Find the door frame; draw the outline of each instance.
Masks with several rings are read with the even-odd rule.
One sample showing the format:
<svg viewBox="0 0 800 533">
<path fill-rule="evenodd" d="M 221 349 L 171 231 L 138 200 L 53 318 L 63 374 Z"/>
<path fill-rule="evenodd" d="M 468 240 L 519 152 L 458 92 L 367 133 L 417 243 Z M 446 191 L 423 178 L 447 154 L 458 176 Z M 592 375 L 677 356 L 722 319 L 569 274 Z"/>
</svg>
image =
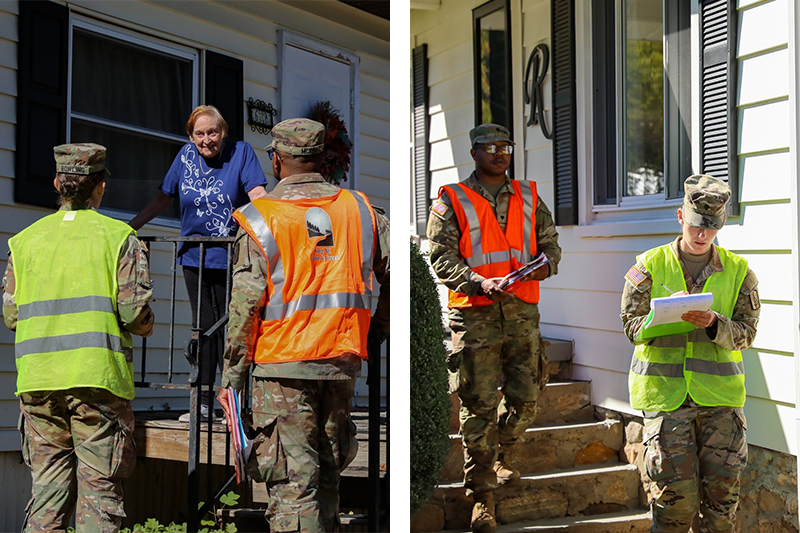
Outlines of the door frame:
<svg viewBox="0 0 800 533">
<path fill-rule="evenodd" d="M 359 184 L 359 149 L 360 115 L 359 111 L 360 83 L 360 57 L 353 52 L 331 46 L 302 35 L 281 29 L 278 32 L 278 81 L 280 85 L 278 92 L 279 98 L 278 116 L 283 119 L 282 110 L 285 71 L 283 67 L 287 46 L 293 46 L 348 65 L 350 74 L 350 97 L 349 122 L 348 134 L 352 142 L 351 153 L 351 161 L 348 180 L 342 184 L 343 188 L 357 189 Z"/>
</svg>

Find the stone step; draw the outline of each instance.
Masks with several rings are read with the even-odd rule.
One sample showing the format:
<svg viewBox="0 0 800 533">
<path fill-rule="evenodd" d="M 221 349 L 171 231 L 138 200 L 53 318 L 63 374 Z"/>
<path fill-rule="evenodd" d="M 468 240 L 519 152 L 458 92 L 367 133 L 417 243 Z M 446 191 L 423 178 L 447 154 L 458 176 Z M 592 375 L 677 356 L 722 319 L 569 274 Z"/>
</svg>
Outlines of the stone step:
<svg viewBox="0 0 800 533">
<path fill-rule="evenodd" d="M 530 474 L 570 468 L 583 465 L 616 462 L 623 444 L 623 429 L 621 421 L 610 419 L 604 421 L 528 428 L 505 455 L 509 464 L 521 472 Z M 451 446 L 446 463 L 441 472 L 442 482 L 462 480 L 464 459 L 461 436 L 451 435 Z"/>
<path fill-rule="evenodd" d="M 512 524 L 498 526 L 497 533 L 520 533 L 534 531 L 555 531 L 573 533 L 649 533 L 652 522 L 650 512 L 642 509 L 633 509 L 614 513 L 586 516 L 576 516 L 549 520 L 520 522 Z M 441 533 L 471 533 L 470 529 L 449 530 Z"/>
<path fill-rule="evenodd" d="M 495 489 L 496 515 L 499 524 L 510 524 L 524 521 L 552 519 L 580 515 L 592 515 L 640 508 L 640 479 L 637 466 L 628 464 L 615 464 L 606 466 L 584 466 L 562 471 L 525 475 L 515 484 Z M 419 529 L 425 531 L 468 528 L 473 500 L 467 496 L 461 482 L 440 485 L 435 490 L 428 504 L 439 509 L 426 509 L 426 514 L 443 516 L 443 527 L 436 529 Z"/>
<path fill-rule="evenodd" d="M 538 411 L 534 426 L 547 426 L 566 423 L 588 422 L 594 420 L 594 409 L 591 403 L 591 383 L 584 381 L 549 382 L 538 398 Z M 459 429 L 459 416 L 460 402 L 456 393 L 450 393 L 451 402 L 450 433 L 457 433 Z M 498 389 L 498 398 L 502 398 L 502 394 Z"/>
</svg>

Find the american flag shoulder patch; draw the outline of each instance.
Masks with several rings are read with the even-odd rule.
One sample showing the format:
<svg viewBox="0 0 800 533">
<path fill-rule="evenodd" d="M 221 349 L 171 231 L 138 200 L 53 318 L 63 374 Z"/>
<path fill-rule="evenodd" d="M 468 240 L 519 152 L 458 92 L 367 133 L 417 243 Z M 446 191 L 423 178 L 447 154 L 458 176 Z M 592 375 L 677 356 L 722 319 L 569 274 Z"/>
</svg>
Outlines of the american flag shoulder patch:
<svg viewBox="0 0 800 533">
<path fill-rule="evenodd" d="M 633 285 L 638 287 L 646 278 L 645 274 L 634 265 L 629 270 L 625 275 L 625 278 L 633 284 Z"/>
<path fill-rule="evenodd" d="M 438 199 L 432 203 L 430 210 L 435 213 L 441 217 L 444 217 L 450 208 Z"/>
</svg>

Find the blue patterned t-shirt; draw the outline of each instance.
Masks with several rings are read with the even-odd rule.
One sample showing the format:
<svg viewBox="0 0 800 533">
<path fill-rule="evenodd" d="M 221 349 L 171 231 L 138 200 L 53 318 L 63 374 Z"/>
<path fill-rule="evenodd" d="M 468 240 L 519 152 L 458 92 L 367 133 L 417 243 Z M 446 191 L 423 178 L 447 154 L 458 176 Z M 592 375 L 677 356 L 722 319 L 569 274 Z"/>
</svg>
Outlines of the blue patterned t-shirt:
<svg viewBox="0 0 800 533">
<path fill-rule="evenodd" d="M 226 237 L 235 235 L 237 225 L 232 216 L 234 210 L 250 201 L 247 192 L 258 186 L 266 186 L 267 180 L 253 149 L 247 142 L 226 143 L 219 155 L 209 159 L 200 156 L 194 143 L 190 142 L 182 147 L 166 175 L 160 187 L 161 192 L 173 198 L 178 197 L 180 204 L 182 236 L 211 236 Z M 205 268 L 227 268 L 226 245 L 218 246 L 206 246 L 205 257 Z M 179 251 L 178 264 L 197 267 L 199 263 L 199 247 L 195 245 L 183 245 Z"/>
</svg>

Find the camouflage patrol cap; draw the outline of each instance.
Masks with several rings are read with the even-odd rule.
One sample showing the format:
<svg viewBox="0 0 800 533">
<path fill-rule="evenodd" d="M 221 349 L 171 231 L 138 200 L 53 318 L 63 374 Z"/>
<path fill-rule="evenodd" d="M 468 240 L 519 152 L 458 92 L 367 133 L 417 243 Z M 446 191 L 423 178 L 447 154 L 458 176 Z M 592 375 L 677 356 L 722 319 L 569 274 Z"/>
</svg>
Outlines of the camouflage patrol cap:
<svg viewBox="0 0 800 533">
<path fill-rule="evenodd" d="M 682 213 L 684 221 L 690 226 L 709 229 L 718 230 L 722 228 L 726 219 L 725 207 L 730 197 L 731 193 L 729 186 L 724 181 L 709 175 L 693 175 L 686 179 L 684 185 L 685 194 Z"/>
<path fill-rule="evenodd" d="M 511 140 L 509 130 L 503 126 L 495 124 L 481 124 L 471 130 L 469 134 L 470 136 L 471 145 L 495 142 L 507 142 L 512 145 L 516 144 Z"/>
<path fill-rule="evenodd" d="M 60 173 L 71 174 L 88 175 L 105 169 L 106 148 L 102 145 L 91 143 L 76 143 L 74 144 L 65 144 L 54 147 L 54 156 L 56 163 L 56 172 Z"/>
<path fill-rule="evenodd" d="M 272 128 L 273 142 L 267 148 L 271 147 L 277 151 L 294 155 L 305 156 L 320 153 L 324 150 L 325 127 L 320 123 L 306 118 L 295 118 L 284 120 Z"/>
</svg>

